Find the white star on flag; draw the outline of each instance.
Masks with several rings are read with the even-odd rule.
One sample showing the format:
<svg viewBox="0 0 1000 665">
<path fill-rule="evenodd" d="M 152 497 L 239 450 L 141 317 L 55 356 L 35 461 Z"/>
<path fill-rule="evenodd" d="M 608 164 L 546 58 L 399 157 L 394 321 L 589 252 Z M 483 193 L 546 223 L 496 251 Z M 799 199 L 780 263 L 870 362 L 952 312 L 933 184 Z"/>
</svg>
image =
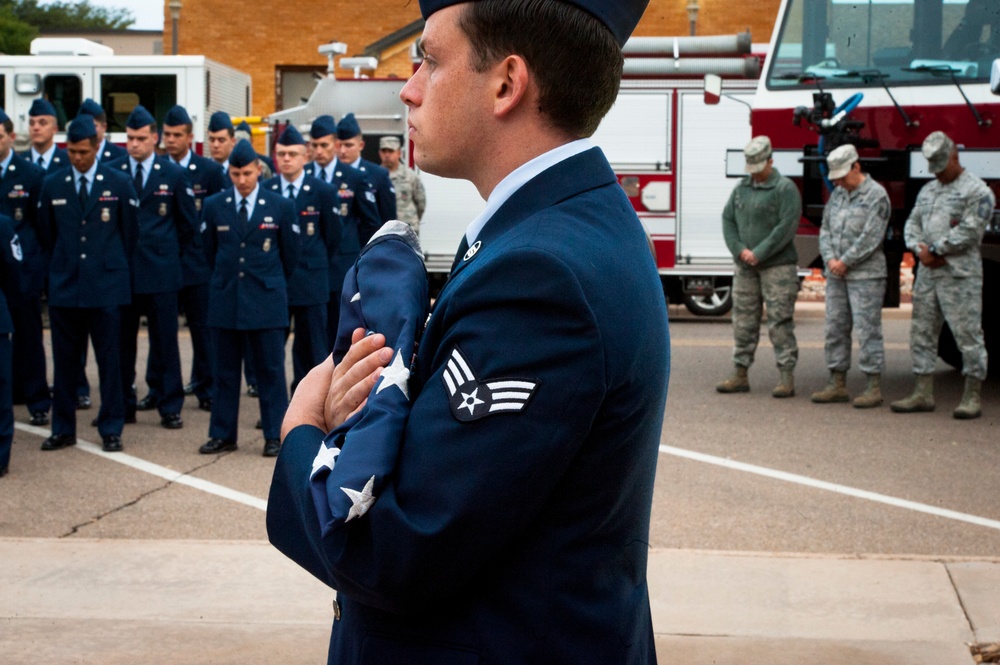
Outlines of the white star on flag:
<svg viewBox="0 0 1000 665">
<path fill-rule="evenodd" d="M 357 517 L 363 516 L 373 504 L 376 498 L 372 493 L 375 478 L 374 474 L 366 484 L 362 491 L 359 492 L 355 490 L 343 487 L 339 488 L 352 500 L 352 505 L 345 523 Z"/>
<path fill-rule="evenodd" d="M 353 296 L 350 302 L 358 302 L 361 300 L 361 296 L 360 291 L 358 293 Z"/>
<path fill-rule="evenodd" d="M 376 394 L 380 393 L 385 389 L 394 385 L 399 388 L 409 400 L 408 387 L 408 381 L 410 373 L 403 360 L 400 349 L 392 363 L 384 369 L 381 375 L 382 380 L 376 390 Z"/>
<path fill-rule="evenodd" d="M 336 446 L 332 447 L 328 447 L 322 443 L 314 460 L 311 473 L 310 478 L 314 478 L 319 471 L 324 468 L 333 469 L 335 462 L 341 451 Z"/>
</svg>

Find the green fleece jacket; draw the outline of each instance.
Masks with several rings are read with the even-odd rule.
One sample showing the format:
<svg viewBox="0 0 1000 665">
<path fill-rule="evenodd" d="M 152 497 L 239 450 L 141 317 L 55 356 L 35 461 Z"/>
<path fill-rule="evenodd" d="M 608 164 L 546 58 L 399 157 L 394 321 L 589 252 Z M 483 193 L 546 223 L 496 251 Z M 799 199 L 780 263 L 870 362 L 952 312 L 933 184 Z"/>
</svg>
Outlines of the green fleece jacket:
<svg viewBox="0 0 1000 665">
<path fill-rule="evenodd" d="M 756 184 L 748 174 L 734 189 L 723 211 L 723 235 L 728 248 L 736 261 L 744 249 L 750 248 L 759 261 L 758 269 L 797 263 L 797 253 L 793 243 L 802 213 L 801 197 L 795 183 L 782 176 L 775 168 L 765 182 Z"/>
</svg>

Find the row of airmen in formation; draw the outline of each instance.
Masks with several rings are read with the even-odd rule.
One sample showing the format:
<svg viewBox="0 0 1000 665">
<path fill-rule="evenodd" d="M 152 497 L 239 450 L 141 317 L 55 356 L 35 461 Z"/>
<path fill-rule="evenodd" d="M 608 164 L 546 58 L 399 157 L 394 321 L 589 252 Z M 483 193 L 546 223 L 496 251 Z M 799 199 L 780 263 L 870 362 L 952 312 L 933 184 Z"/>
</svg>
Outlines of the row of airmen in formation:
<svg viewBox="0 0 1000 665">
<path fill-rule="evenodd" d="M 279 137 L 274 163 L 255 152 L 222 111 L 212 115 L 207 129 L 211 160 L 192 151 L 193 123 L 186 109 L 175 105 L 165 116 L 162 134 L 154 117 L 140 104 L 126 121 L 127 150 L 106 140 L 107 118 L 101 106 L 88 98 L 68 128 L 66 150 L 55 146 L 56 114 L 50 102 L 38 98 L 29 111 L 30 150 L 15 155 L 13 121 L 0 108 L 0 477 L 8 471 L 13 427 L 12 402 L 25 403 L 35 426 L 52 425 L 42 450 L 56 450 L 76 444 L 76 410 L 91 406 L 85 368 L 88 336 L 92 342 L 100 380 L 101 405 L 95 421 L 105 452 L 122 451 L 122 431 L 139 410 L 158 409 L 163 428 L 181 429 L 184 394 L 195 394 L 200 408 L 211 412 L 209 439 L 199 451 L 208 454 L 236 449 L 241 366 L 245 364 L 248 383 L 259 396 L 266 457 L 278 455 L 281 420 L 288 402 L 283 356 L 290 323 L 294 323 L 292 391 L 307 371 L 325 359 L 336 340 L 343 278 L 362 248 L 384 221 L 397 218 L 397 203 L 390 171 L 359 157 L 364 145 L 361 129 L 351 113 L 338 123 L 329 115 L 314 119 L 308 141 L 291 125 Z M 150 351 L 145 377 L 150 393 L 139 401 L 135 388 L 137 335 L 142 315 L 148 319 Z M 185 312 L 194 356 L 188 385 L 183 384 L 178 341 L 178 310 Z M 42 335 L 42 294 L 47 289 L 52 342 L 53 386 L 48 385 Z M 388 136 L 380 146 L 383 156 L 395 154 L 394 178 L 401 172 L 413 189 L 413 172 L 398 164 L 399 142 Z M 423 209 L 423 196 L 409 191 L 407 221 L 416 227 Z M 162 138 L 165 156 L 155 152 Z"/>
<path fill-rule="evenodd" d="M 895 413 L 934 411 L 933 381 L 939 338 L 944 321 L 950 326 L 963 359 L 964 393 L 953 415 L 962 420 L 981 416 L 981 384 L 987 374 L 987 357 L 982 326 L 983 271 L 980 245 L 995 208 L 995 195 L 983 181 L 962 166 L 956 144 L 944 133 L 936 130 L 925 139 L 921 151 L 934 178 L 922 187 L 904 226 L 904 242 L 919 262 L 914 283 L 910 345 L 915 386 L 911 395 L 890 404 Z M 810 396 L 815 403 L 847 402 L 846 374 L 851 364 L 851 328 L 857 333 L 860 346 L 859 368 L 867 375 L 867 388 L 852 401 L 856 408 L 879 407 L 883 402 L 880 378 L 886 364 L 880 314 L 887 283 L 887 264 L 882 248 L 892 210 L 886 189 L 863 171 L 854 145 L 842 145 L 827 156 L 828 178 L 836 185 L 824 209 L 819 241 L 826 279 L 825 358 L 830 374 L 826 387 Z M 747 177 L 735 188 L 723 212 L 723 233 L 736 264 L 733 288 L 734 372 L 716 387 L 722 394 L 749 391 L 748 369 L 752 363 L 759 338 L 763 304 L 781 378 L 772 393 L 776 397 L 794 396 L 793 373 L 798 354 L 792 317 L 798 288 L 796 251 L 792 243 L 801 213 L 801 200 L 797 187 L 773 167 L 771 144 L 767 136 L 757 136 L 745 148 Z"/>
</svg>

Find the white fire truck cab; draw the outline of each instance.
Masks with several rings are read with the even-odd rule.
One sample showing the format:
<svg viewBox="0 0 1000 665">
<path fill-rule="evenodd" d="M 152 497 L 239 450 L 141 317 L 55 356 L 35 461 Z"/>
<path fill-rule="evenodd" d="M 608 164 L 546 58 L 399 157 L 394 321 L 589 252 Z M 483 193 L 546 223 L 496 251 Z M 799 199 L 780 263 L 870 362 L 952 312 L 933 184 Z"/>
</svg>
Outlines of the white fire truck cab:
<svg viewBox="0 0 1000 665">
<path fill-rule="evenodd" d="M 136 104 L 142 104 L 161 122 L 167 111 L 177 103 L 185 106 L 192 118 L 197 151 L 201 152 L 209 117 L 214 111 L 223 110 L 235 116 L 248 116 L 251 108 L 251 80 L 249 75 L 201 56 L 116 56 L 109 48 L 84 39 L 40 38 L 32 41 L 30 56 L 0 56 L 0 105 L 12 120 L 20 141 L 28 137 L 28 111 L 35 98 L 44 97 L 56 107 L 59 130 L 55 141 L 65 143 L 65 129 L 85 99 L 93 98 L 104 108 L 108 116 L 109 141 L 123 144 L 126 140 L 125 121 Z"/>
</svg>

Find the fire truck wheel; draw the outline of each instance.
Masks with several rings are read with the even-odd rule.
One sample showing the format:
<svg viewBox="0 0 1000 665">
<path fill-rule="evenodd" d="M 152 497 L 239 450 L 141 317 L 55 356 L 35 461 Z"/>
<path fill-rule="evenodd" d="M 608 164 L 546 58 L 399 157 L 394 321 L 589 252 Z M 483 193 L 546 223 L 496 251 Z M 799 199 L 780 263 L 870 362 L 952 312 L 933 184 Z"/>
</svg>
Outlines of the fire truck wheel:
<svg viewBox="0 0 1000 665">
<path fill-rule="evenodd" d="M 732 278 L 716 278 L 714 286 L 714 293 L 708 296 L 688 294 L 683 294 L 683 303 L 692 314 L 699 316 L 721 316 L 729 312 L 732 308 Z"/>
</svg>

